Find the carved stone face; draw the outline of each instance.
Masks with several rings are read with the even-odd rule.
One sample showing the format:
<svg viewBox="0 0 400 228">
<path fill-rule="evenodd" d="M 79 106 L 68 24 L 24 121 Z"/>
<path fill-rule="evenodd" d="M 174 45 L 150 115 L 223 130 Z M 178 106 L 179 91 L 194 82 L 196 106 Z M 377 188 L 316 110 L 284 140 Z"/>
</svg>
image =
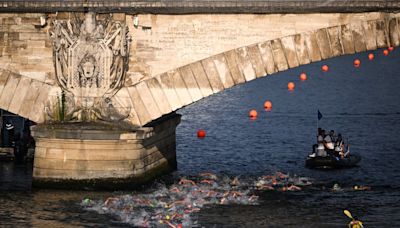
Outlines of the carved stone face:
<svg viewBox="0 0 400 228">
<path fill-rule="evenodd" d="M 89 61 L 84 63 L 83 62 L 82 66 L 84 77 L 88 79 L 93 77 L 94 75 L 95 66 L 94 65 L 92 62 Z"/>
</svg>

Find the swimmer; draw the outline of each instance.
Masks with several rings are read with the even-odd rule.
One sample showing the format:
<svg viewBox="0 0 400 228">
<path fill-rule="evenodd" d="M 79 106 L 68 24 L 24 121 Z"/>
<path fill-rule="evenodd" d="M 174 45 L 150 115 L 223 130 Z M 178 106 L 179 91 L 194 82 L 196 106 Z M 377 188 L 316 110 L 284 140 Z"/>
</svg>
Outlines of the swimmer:
<svg viewBox="0 0 400 228">
<path fill-rule="evenodd" d="M 214 180 L 210 180 L 206 179 L 205 180 L 201 180 L 200 183 L 205 183 L 211 185 L 214 183 Z"/>
<path fill-rule="evenodd" d="M 174 187 L 170 189 L 171 192 L 180 193 L 179 187 L 178 189 L 175 185 Z"/>
<path fill-rule="evenodd" d="M 251 195 L 248 200 L 251 202 L 253 202 L 257 201 L 259 197 L 255 195 Z"/>
<path fill-rule="evenodd" d="M 220 204 L 228 204 L 228 200 L 224 197 L 222 199 L 221 197 Z"/>
<path fill-rule="evenodd" d="M 194 181 L 183 178 L 179 181 L 180 186 L 181 185 L 190 184 L 194 186 L 196 186 L 196 183 Z"/>
<path fill-rule="evenodd" d="M 203 177 L 205 176 L 209 178 L 210 179 L 217 180 L 218 178 L 215 174 L 207 172 L 208 173 L 200 173 L 199 175 Z"/>
<path fill-rule="evenodd" d="M 238 177 L 235 177 L 230 184 L 233 186 L 239 186 L 240 185 L 240 181 L 239 181 Z"/>
<path fill-rule="evenodd" d="M 358 191 L 371 190 L 371 187 L 367 186 L 359 186 L 355 185 L 353 188 L 353 189 Z"/>
<path fill-rule="evenodd" d="M 332 188 L 333 191 L 342 191 L 342 189 L 339 184 L 335 183 Z"/>
<path fill-rule="evenodd" d="M 299 187 L 295 185 L 292 185 L 288 187 L 287 190 L 290 191 L 299 191 L 303 190 Z"/>
<path fill-rule="evenodd" d="M 276 176 L 281 179 L 285 179 L 289 177 L 289 175 L 288 174 L 284 174 L 284 173 L 278 171 L 277 173 L 276 171 Z"/>
<path fill-rule="evenodd" d="M 257 186 L 259 190 L 275 190 L 274 187 L 273 187 L 269 185 L 260 185 L 262 186 Z"/>
<path fill-rule="evenodd" d="M 107 198 L 107 199 L 104 203 L 105 206 L 109 207 L 111 205 L 109 204 L 114 204 L 117 200 L 118 202 L 118 198 L 112 197 L 111 197 Z"/>
</svg>

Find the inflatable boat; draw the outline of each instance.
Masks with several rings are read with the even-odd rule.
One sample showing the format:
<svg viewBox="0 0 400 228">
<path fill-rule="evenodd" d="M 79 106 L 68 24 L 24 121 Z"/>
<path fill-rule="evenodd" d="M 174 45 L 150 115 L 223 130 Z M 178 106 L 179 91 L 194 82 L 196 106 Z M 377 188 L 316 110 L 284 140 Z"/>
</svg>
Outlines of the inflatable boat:
<svg viewBox="0 0 400 228">
<path fill-rule="evenodd" d="M 313 156 L 316 154 L 310 155 L 308 156 L 306 160 L 306 167 L 313 168 L 328 168 L 332 169 L 337 168 L 347 168 L 356 166 L 360 161 L 361 160 L 361 156 L 355 153 L 352 153 L 347 156 L 343 158 L 337 157 L 333 155 L 321 156 Z"/>
</svg>

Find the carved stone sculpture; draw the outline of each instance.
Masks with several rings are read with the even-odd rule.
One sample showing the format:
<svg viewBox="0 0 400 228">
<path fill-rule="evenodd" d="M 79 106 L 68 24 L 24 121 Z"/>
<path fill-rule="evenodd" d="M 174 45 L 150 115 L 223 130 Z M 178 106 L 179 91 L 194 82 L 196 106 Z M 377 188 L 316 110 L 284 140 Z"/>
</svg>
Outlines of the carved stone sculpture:
<svg viewBox="0 0 400 228">
<path fill-rule="evenodd" d="M 70 108 L 64 116 L 72 118 L 79 121 L 84 121 L 96 119 L 100 119 L 109 121 L 120 120 L 128 117 L 129 111 L 122 112 L 116 109 L 113 103 L 113 97 L 123 85 L 128 65 L 130 37 L 128 33 L 128 28 L 124 23 L 112 21 L 110 17 L 102 21 L 97 21 L 95 13 L 90 12 L 85 14 L 85 18 L 82 22 L 77 16 L 72 20 L 63 21 L 55 20 L 51 34 L 53 43 L 55 70 L 58 83 L 67 96 L 73 99 L 64 99 L 70 101 L 68 106 L 74 105 L 73 109 Z"/>
</svg>

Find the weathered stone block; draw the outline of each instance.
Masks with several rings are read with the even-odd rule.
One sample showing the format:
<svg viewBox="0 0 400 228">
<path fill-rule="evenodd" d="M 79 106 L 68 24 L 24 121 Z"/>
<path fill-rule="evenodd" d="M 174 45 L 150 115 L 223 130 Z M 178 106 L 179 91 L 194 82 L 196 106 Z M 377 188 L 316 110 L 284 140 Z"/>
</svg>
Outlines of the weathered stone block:
<svg viewBox="0 0 400 228">
<path fill-rule="evenodd" d="M 163 91 L 163 90 L 160 84 L 157 80 L 156 78 L 152 78 L 145 81 L 158 107 L 162 114 L 166 114 L 171 112 L 172 110 L 172 108 L 171 108 L 167 98 Z"/>
<path fill-rule="evenodd" d="M 113 13 L 113 19 L 117 21 L 125 22 L 126 15 L 124 14 L 126 13 Z"/>
<path fill-rule="evenodd" d="M 307 47 L 308 52 L 308 56 L 309 56 L 311 61 L 313 62 L 320 61 L 321 59 L 321 54 L 318 43 L 316 33 L 314 32 L 310 32 L 305 34 L 305 39 Z"/>
<path fill-rule="evenodd" d="M 204 70 L 207 76 L 209 82 L 211 86 L 214 93 L 220 92 L 220 91 L 224 90 L 224 87 L 222 83 L 215 65 L 213 60 L 211 59 L 213 58 L 208 58 L 201 61 Z"/>
<path fill-rule="evenodd" d="M 343 50 L 340 38 L 340 26 L 335 26 L 337 27 L 331 27 L 327 29 L 331 46 L 332 54 L 332 56 L 339 56 L 343 54 Z"/>
<path fill-rule="evenodd" d="M 296 49 L 297 58 L 299 62 L 300 65 L 308 64 L 310 63 L 310 59 L 308 55 L 306 40 L 306 38 L 304 34 L 296 34 L 294 37 L 294 41 Z"/>
<path fill-rule="evenodd" d="M 35 100 L 36 100 L 43 85 L 43 83 L 35 80 L 32 80 L 29 86 L 28 92 L 25 96 L 23 103 L 19 111 L 19 115 L 26 118 L 29 118 L 29 114 L 32 112 L 30 111 L 36 107 L 33 107 Z"/>
<path fill-rule="evenodd" d="M 46 84 L 43 84 L 41 88 L 38 96 L 34 103 L 30 113 L 29 114 L 29 119 L 37 123 L 43 123 L 45 120 L 46 114 L 45 110 L 46 104 L 49 98 L 48 96 L 50 91 L 52 88 L 52 87 Z"/>
<path fill-rule="evenodd" d="M 353 38 L 355 50 L 355 52 L 361 52 L 366 51 L 366 47 L 364 38 L 365 36 L 361 24 L 352 24 L 351 26 Z"/>
<path fill-rule="evenodd" d="M 281 40 L 282 45 L 288 64 L 288 66 L 291 68 L 297 67 L 299 66 L 299 62 L 297 58 L 296 50 L 293 36 L 282 37 Z"/>
<path fill-rule="evenodd" d="M 238 59 L 237 55 L 234 49 L 229 51 L 224 53 L 226 60 L 227 63 L 233 80 L 236 85 L 242 83 L 243 83 L 246 81 L 241 71 L 238 67 L 238 62 L 237 64 Z"/>
<path fill-rule="evenodd" d="M 399 46 L 400 42 L 399 34 L 398 30 L 399 31 L 398 27 L 397 20 L 396 18 L 391 18 L 389 22 L 389 26 L 390 40 L 390 45 L 393 46 Z"/>
<path fill-rule="evenodd" d="M 149 114 L 151 119 L 154 120 L 161 116 L 162 114 L 158 107 L 158 106 L 145 82 L 143 81 L 139 83 L 135 85 L 135 86 L 140 97 Z"/>
<path fill-rule="evenodd" d="M 159 76 L 156 76 L 156 78 L 160 84 L 164 92 L 173 111 L 183 106 L 183 104 L 181 103 L 179 98 L 175 90 L 175 86 L 173 85 L 173 81 L 171 77 L 166 73 L 163 74 Z"/>
<path fill-rule="evenodd" d="M 375 22 L 376 30 L 376 39 L 377 47 L 380 48 L 387 47 L 389 44 L 390 43 L 388 39 L 387 39 L 388 37 L 386 33 L 386 26 L 385 21 L 381 20 L 382 21 L 377 21 Z"/>
<path fill-rule="evenodd" d="M 45 48 L 45 40 L 27 40 L 26 43 L 27 41 L 27 46 L 31 48 Z"/>
<path fill-rule="evenodd" d="M 19 24 L 17 25 L 13 25 L 9 26 L 9 31 L 22 32 L 22 31 L 25 32 L 35 32 L 37 31 L 34 26 L 33 24 Z"/>
<path fill-rule="evenodd" d="M 376 28 L 375 21 L 371 21 L 369 22 L 364 22 L 363 21 L 362 26 L 364 30 L 366 50 L 375 50 L 377 49 L 376 34 Z"/>
<path fill-rule="evenodd" d="M 324 28 L 316 31 L 316 35 L 319 46 L 322 59 L 327 59 L 332 57 L 332 51 L 331 51 L 329 38 L 327 32 L 325 28 Z"/>
<path fill-rule="evenodd" d="M 73 17 L 75 15 L 71 15 L 73 14 L 69 12 L 57 12 L 57 18 L 55 19 L 62 20 L 67 20 Z"/>
<path fill-rule="evenodd" d="M 258 44 L 262 60 L 266 73 L 271 74 L 272 74 L 278 71 L 276 69 L 271 46 L 271 42 L 269 41 L 266 42 Z"/>
<path fill-rule="evenodd" d="M 172 79 L 175 90 L 179 98 L 179 99 L 184 106 L 189 104 L 192 103 L 192 99 L 188 90 L 186 87 L 185 83 L 182 78 L 179 71 L 172 70 L 172 71 L 167 72 L 167 73 Z"/>
<path fill-rule="evenodd" d="M 10 74 L 10 72 L 6 70 L 0 69 L 0 96 L 5 86 L 7 81 Z"/>
<path fill-rule="evenodd" d="M 218 74 L 225 89 L 230 88 L 234 86 L 235 85 L 233 80 L 228 66 L 225 58 L 224 54 L 220 54 L 215 56 L 214 55 L 213 59 L 215 66 L 218 72 Z"/>
<path fill-rule="evenodd" d="M 263 64 L 260 52 L 257 44 L 249 46 L 248 47 L 248 55 L 253 67 L 257 78 L 259 77 L 263 77 L 267 74 L 263 65 Z"/>
<path fill-rule="evenodd" d="M 26 41 L 14 40 L 16 41 L 12 41 L 11 44 L 11 48 L 13 48 L 15 50 L 22 49 L 26 49 L 27 47 L 27 43 Z M 13 58 L 14 60 L 16 56 L 12 56 Z M 27 57 L 22 57 L 25 59 L 27 59 Z M 23 63 L 23 61 L 20 62 Z M 16 54 L 15 52 L 14 54 Z"/>
<path fill-rule="evenodd" d="M 179 70 L 182 78 L 185 83 L 187 89 L 190 95 L 193 102 L 200 100 L 203 97 L 195 79 L 191 70 L 190 65 L 188 65 L 181 67 Z"/>
<path fill-rule="evenodd" d="M 253 67 L 248 55 L 247 47 L 242 47 L 235 50 L 238 58 L 238 62 L 239 68 L 244 76 L 246 80 L 246 81 L 250 81 L 256 78 L 256 74 Z"/>
<path fill-rule="evenodd" d="M 10 74 L 2 92 L 0 98 L 0 107 L 5 110 L 9 110 L 9 106 L 16 89 L 21 78 L 19 75 L 11 74 Z"/>
<path fill-rule="evenodd" d="M 191 69 L 194 77 L 199 87 L 203 97 L 206 97 L 214 93 L 211 86 L 209 82 L 206 74 L 200 61 L 199 61 L 191 64 L 190 65 Z"/>
<path fill-rule="evenodd" d="M 26 77 L 22 77 L 19 82 L 17 87 L 14 93 L 11 95 L 12 99 L 9 107 L 9 111 L 16 114 L 19 114 L 20 108 L 27 104 L 24 103 L 25 99 L 25 97 L 28 92 L 29 87 L 30 89 L 31 79 Z"/>
<path fill-rule="evenodd" d="M 354 54 L 355 52 L 353 39 L 352 32 L 350 25 L 342 25 L 341 28 L 341 39 L 343 47 L 344 54 Z"/>
<path fill-rule="evenodd" d="M 126 111 L 129 111 L 128 115 L 126 119 L 128 121 L 133 125 L 136 126 L 140 126 L 140 121 L 136 112 L 134 108 L 133 107 L 132 101 L 128 90 L 127 87 L 123 87 L 114 95 L 113 99 L 117 105 L 117 109 L 123 111 L 121 112 L 126 113 Z"/>
<path fill-rule="evenodd" d="M 151 117 L 147 110 L 147 109 L 143 101 L 141 100 L 140 95 L 136 87 L 134 86 L 130 87 L 128 87 L 128 91 L 131 97 L 133 108 L 138 116 L 139 121 L 142 126 L 151 121 Z"/>
<path fill-rule="evenodd" d="M 278 39 L 271 41 L 271 45 L 274 61 L 275 65 L 278 70 L 279 71 L 283 71 L 288 69 L 288 65 L 283 49 L 281 45 L 281 41 Z"/>
</svg>

